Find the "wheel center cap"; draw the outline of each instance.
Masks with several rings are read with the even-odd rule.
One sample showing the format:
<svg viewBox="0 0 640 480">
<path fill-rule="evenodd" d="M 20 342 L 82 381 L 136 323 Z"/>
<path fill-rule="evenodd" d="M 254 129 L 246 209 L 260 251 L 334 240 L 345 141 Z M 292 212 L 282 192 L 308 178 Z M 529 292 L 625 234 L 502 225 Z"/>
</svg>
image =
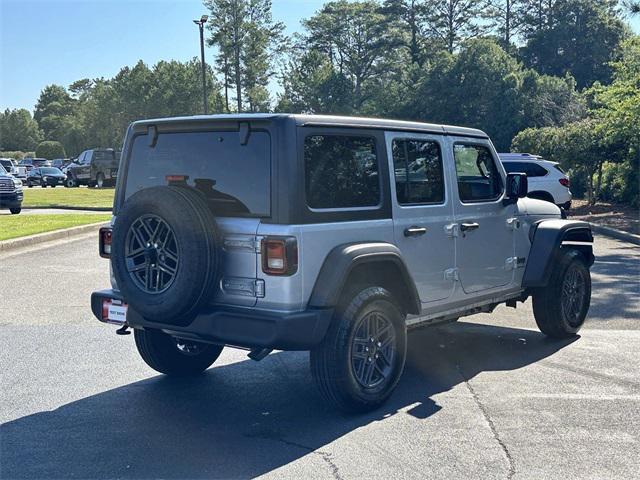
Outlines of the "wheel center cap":
<svg viewBox="0 0 640 480">
<path fill-rule="evenodd" d="M 150 263 L 153 264 L 157 263 L 158 256 L 158 252 L 156 248 L 152 246 L 148 247 L 144 250 L 144 254 L 146 263 Z"/>
</svg>

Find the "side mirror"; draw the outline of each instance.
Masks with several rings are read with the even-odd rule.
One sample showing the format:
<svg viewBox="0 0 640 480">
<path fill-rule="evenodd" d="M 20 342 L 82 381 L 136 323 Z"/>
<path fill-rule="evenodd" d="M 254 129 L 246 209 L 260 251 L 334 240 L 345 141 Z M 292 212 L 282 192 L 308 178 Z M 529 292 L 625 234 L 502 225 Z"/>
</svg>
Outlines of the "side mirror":
<svg viewBox="0 0 640 480">
<path fill-rule="evenodd" d="M 515 203 L 518 198 L 522 198 L 527 196 L 528 190 L 528 181 L 526 173 L 508 173 L 506 183 L 506 196 L 507 204 Z"/>
</svg>

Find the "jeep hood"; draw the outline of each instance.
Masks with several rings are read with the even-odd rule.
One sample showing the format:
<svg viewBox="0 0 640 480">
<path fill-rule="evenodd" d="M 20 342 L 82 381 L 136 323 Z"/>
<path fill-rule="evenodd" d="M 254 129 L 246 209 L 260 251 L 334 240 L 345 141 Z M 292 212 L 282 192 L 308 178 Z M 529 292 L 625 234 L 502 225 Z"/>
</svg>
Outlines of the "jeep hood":
<svg viewBox="0 0 640 480">
<path fill-rule="evenodd" d="M 552 216 L 560 218 L 561 216 L 561 211 L 559 207 L 549 202 L 525 197 L 518 200 L 517 206 L 519 214 L 523 215 L 538 216 Z"/>
</svg>

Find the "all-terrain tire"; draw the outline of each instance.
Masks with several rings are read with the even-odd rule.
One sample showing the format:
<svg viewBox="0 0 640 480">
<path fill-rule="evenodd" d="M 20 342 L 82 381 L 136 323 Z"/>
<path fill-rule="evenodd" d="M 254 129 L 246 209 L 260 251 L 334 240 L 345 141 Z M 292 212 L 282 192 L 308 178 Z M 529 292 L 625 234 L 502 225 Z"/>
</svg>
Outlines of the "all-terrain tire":
<svg viewBox="0 0 640 480">
<path fill-rule="evenodd" d="M 174 376 L 191 376 L 201 373 L 213 364 L 223 350 L 223 346 L 189 341 L 188 343 L 177 339 L 158 330 L 146 330 L 134 329 L 135 344 L 141 357 L 152 369 L 164 374 Z M 179 344 L 183 346 L 187 345 L 196 351 L 188 353 L 185 347 L 184 352 L 178 348 Z"/>
<path fill-rule="evenodd" d="M 548 285 L 537 289 L 533 293 L 533 311 L 536 322 L 541 332 L 550 337 L 557 338 L 569 338 L 575 336 L 582 326 L 590 306 L 591 288 L 591 280 L 590 273 L 584 258 L 578 250 L 566 249 L 561 253 L 561 257 L 555 266 Z"/>
<path fill-rule="evenodd" d="M 176 325 L 188 325 L 201 307 L 214 293 L 218 276 L 219 233 L 213 214 L 207 205 L 205 197 L 195 189 L 179 186 L 159 186 L 144 189 L 137 192 L 128 199 L 118 213 L 113 229 L 111 258 L 114 276 L 124 297 L 137 313 L 150 320 Z M 145 252 L 145 257 L 132 257 L 132 245 L 144 249 L 146 245 L 139 245 L 136 226 L 144 227 L 145 218 L 155 218 L 157 222 L 163 222 L 173 237 L 173 251 L 166 254 L 175 257 L 172 278 L 163 289 L 146 288 L 141 279 L 140 274 L 133 271 L 140 266 L 132 264 L 138 258 L 145 264 L 149 262 L 151 266 L 157 268 L 158 259 L 150 260 Z M 146 239 L 149 256 L 160 255 L 168 237 L 163 240 Z M 153 227 L 145 231 L 150 233 Z"/>
<path fill-rule="evenodd" d="M 366 287 L 347 297 L 337 308 L 335 316 L 322 342 L 310 352 L 310 363 L 312 375 L 323 398 L 329 403 L 341 410 L 352 413 L 369 411 L 378 407 L 387 400 L 395 388 L 403 372 L 406 358 L 406 331 L 405 316 L 399 308 L 390 292 L 380 287 Z M 357 378 L 361 365 L 359 357 L 368 354 L 355 345 L 364 322 L 374 316 L 379 316 L 392 327 L 394 338 L 394 347 L 388 362 L 384 364 L 388 370 L 388 376 L 378 385 L 368 386 Z M 376 354 L 375 346 L 370 353 Z"/>
</svg>

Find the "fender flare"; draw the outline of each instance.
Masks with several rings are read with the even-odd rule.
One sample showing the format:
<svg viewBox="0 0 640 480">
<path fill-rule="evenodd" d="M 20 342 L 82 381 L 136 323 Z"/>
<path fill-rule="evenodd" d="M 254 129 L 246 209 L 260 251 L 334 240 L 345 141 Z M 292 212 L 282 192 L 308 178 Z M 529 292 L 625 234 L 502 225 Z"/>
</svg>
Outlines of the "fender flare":
<svg viewBox="0 0 640 480">
<path fill-rule="evenodd" d="M 343 244 L 333 248 L 326 257 L 317 278 L 309 300 L 309 307 L 322 308 L 333 307 L 337 305 L 346 282 L 350 274 L 357 266 L 369 263 L 386 263 L 397 269 L 403 281 L 403 291 L 405 298 L 403 303 L 408 313 L 420 314 L 421 310 L 421 302 L 414 282 L 403 259 L 400 251 L 395 245 L 384 242 L 361 242 Z"/>
<path fill-rule="evenodd" d="M 594 264 L 595 259 L 592 246 L 593 242 L 593 236 L 589 223 L 583 221 L 559 219 L 541 220 L 533 226 L 530 232 L 531 246 L 521 286 L 528 288 L 543 287 L 548 284 L 553 268 L 557 263 L 564 248 L 576 249 L 582 253 L 589 267 Z"/>
</svg>

